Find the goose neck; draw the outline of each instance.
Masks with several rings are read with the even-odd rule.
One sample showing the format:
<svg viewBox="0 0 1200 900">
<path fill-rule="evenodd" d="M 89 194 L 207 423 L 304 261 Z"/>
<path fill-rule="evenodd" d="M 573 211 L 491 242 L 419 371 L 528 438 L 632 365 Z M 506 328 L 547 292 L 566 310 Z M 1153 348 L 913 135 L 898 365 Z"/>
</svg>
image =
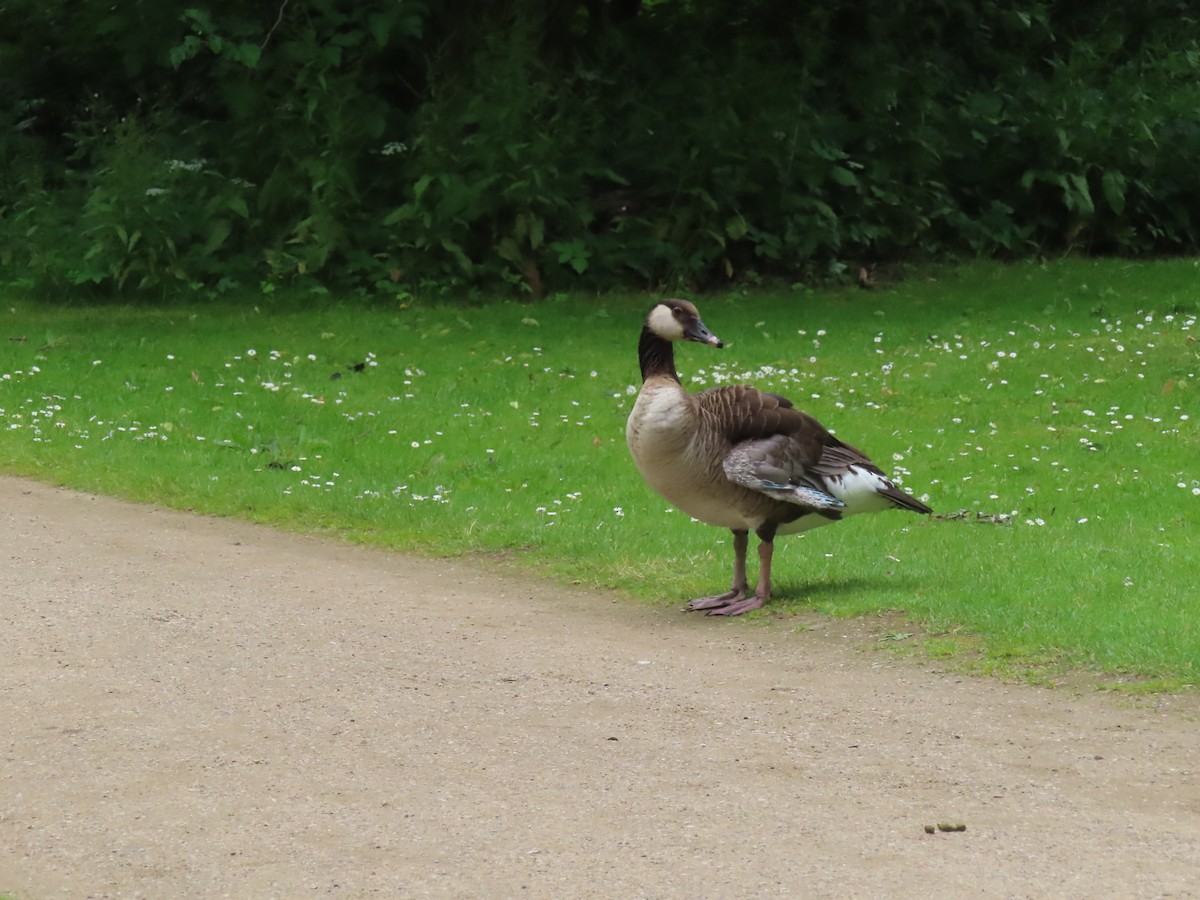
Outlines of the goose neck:
<svg viewBox="0 0 1200 900">
<path fill-rule="evenodd" d="M 673 348 L 672 344 L 652 332 L 648 327 L 644 326 L 639 343 L 639 360 L 643 381 L 655 376 L 668 378 L 678 383 L 679 377 L 675 368 Z"/>
</svg>

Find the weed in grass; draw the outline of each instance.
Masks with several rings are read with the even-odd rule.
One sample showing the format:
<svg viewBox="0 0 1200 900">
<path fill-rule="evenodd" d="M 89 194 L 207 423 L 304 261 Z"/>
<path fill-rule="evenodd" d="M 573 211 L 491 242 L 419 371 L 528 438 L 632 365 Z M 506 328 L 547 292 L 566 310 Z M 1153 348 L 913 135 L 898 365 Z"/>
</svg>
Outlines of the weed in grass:
<svg viewBox="0 0 1200 900">
<path fill-rule="evenodd" d="M 1200 625 L 1189 590 L 1200 578 L 1200 550 L 1193 532 L 1200 508 L 1200 330 L 1196 266 L 1190 261 L 1148 264 L 1067 262 L 1050 266 L 973 266 L 904 282 L 886 292 L 833 291 L 707 298 L 703 313 L 728 342 L 724 351 L 686 347 L 677 363 L 692 389 L 743 380 L 784 394 L 880 461 L 941 517 L 923 523 L 883 514 L 777 542 L 775 615 L 804 608 L 844 616 L 900 607 L 931 634 L 971 632 L 984 658 L 1054 661 L 1188 682 L 1200 679 Z M 7 304 L 0 316 L 0 467 L 89 489 L 395 547 L 441 553 L 500 552 L 528 558 L 548 573 L 673 604 L 727 578 L 727 535 L 691 522 L 645 489 L 628 459 L 622 429 L 637 391 L 636 334 L 650 298 L 607 297 L 473 308 L 413 305 L 402 310 L 207 305 L 160 309 Z"/>
</svg>

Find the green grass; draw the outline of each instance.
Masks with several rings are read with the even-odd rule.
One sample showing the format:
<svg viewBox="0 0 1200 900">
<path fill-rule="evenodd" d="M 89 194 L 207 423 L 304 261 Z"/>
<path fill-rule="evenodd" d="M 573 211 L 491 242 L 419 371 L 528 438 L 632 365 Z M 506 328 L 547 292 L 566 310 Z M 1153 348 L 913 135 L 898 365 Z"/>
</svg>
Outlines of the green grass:
<svg viewBox="0 0 1200 900">
<path fill-rule="evenodd" d="M 685 345 L 676 356 L 684 382 L 694 389 L 744 379 L 785 394 L 862 449 L 947 518 L 930 520 L 898 512 L 866 517 L 777 542 L 775 615 L 814 610 L 840 616 L 899 609 L 936 639 L 930 655 L 946 656 L 968 635 L 971 654 L 990 666 L 1082 668 L 1190 684 L 1200 678 L 1200 621 L 1194 597 L 1200 570 L 1200 264 L 1189 260 L 1151 263 L 1068 261 L 1046 266 L 984 264 L 914 276 L 886 291 L 833 290 L 698 298 L 707 324 L 727 342 L 724 350 Z M 690 522 L 644 488 L 627 456 L 622 432 L 638 381 L 635 344 L 649 295 L 457 307 L 415 304 L 405 309 L 291 305 L 71 306 L 10 299 L 0 311 L 0 469 L 105 493 L 427 553 L 505 553 L 555 577 L 622 590 L 668 609 L 728 583 L 729 534 Z"/>
</svg>

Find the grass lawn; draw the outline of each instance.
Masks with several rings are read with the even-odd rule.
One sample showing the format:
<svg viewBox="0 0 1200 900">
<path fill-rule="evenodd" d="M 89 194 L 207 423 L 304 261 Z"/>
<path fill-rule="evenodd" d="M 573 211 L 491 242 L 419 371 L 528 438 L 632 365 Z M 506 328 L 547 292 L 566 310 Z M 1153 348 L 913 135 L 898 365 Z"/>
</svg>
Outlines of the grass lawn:
<svg viewBox="0 0 1200 900">
<path fill-rule="evenodd" d="M 841 616 L 900 610 L 927 635 L 917 649 L 1025 671 L 1083 668 L 1184 684 L 1200 681 L 1200 262 L 1065 261 L 1042 266 L 980 264 L 912 276 L 888 289 L 740 293 L 696 299 L 708 325 L 727 342 L 723 351 L 691 344 L 678 348 L 677 366 L 691 389 L 744 380 L 784 394 L 865 451 L 943 517 L 929 520 L 898 512 L 860 518 L 776 543 L 774 617 L 810 609 Z M 243 302 L 162 306 L 62 304 L 10 295 L 0 305 L 0 470 L 135 499 L 428 553 L 504 552 L 552 576 L 617 590 L 672 611 L 690 597 L 726 587 L 732 558 L 728 533 L 691 522 L 644 488 L 624 448 L 624 425 L 638 385 L 636 341 L 651 295 L 566 298 L 473 307 L 415 303 L 403 309 L 247 296 Z M 745 627 L 760 615 L 713 628 Z"/>
</svg>

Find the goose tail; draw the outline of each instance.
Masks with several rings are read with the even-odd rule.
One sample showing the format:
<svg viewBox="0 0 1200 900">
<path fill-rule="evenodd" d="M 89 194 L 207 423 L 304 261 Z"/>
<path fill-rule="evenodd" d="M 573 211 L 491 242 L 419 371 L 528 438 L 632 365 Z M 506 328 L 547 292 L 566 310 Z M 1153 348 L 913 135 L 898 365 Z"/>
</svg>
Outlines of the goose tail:
<svg viewBox="0 0 1200 900">
<path fill-rule="evenodd" d="M 931 508 L 914 497 L 901 490 L 889 481 L 884 487 L 876 491 L 897 508 L 908 510 L 915 513 L 927 515 L 933 512 Z"/>
</svg>

